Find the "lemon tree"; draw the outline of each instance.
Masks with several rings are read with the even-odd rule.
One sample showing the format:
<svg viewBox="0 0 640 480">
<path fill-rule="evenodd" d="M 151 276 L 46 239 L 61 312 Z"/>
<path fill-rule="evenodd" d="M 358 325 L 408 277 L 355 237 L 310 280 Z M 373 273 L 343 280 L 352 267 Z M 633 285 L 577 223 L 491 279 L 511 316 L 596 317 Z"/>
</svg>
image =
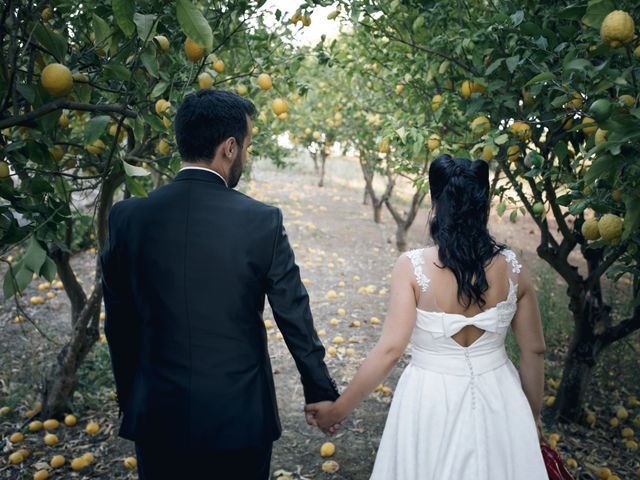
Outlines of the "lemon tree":
<svg viewBox="0 0 640 480">
<path fill-rule="evenodd" d="M 553 412 L 562 420 L 579 421 L 585 417 L 582 407 L 591 372 L 600 351 L 640 328 L 640 274 L 638 250 L 640 243 L 640 164 L 640 116 L 638 106 L 640 94 L 640 66 L 638 32 L 639 11 L 634 1 L 591 0 L 581 5 L 565 2 L 550 4 L 508 2 L 495 6 L 467 3 L 463 10 L 456 2 L 374 1 L 340 2 L 356 36 L 363 36 L 367 50 L 360 52 L 362 64 L 378 64 L 373 85 L 387 139 L 383 149 L 392 153 L 397 170 L 418 180 L 425 174 L 417 159 L 428 149 L 489 161 L 495 173 L 493 184 L 497 198 L 497 214 L 513 221 L 526 214 L 534 220 L 539 233 L 538 254 L 564 279 L 575 326 Z M 614 282 L 632 300 L 617 312 L 602 293 L 603 280 Z M 572 253 L 582 258 L 579 264 L 568 257 Z M 395 108 L 385 109 L 401 96 Z"/>
<path fill-rule="evenodd" d="M 232 2 L 227 4 L 181 0 L 167 2 L 122 0 L 73 2 L 65 0 L 48 2 L 12 2 L 13 7 L 3 9 L 0 66 L 0 226 L 5 298 L 13 298 L 18 312 L 38 327 L 44 296 L 33 297 L 29 306 L 21 294 L 35 277 L 62 283 L 71 305 L 71 335 L 57 356 L 43 386 L 43 407 L 45 418 L 69 412 L 72 392 L 77 384 L 77 369 L 99 337 L 99 317 L 102 297 L 99 261 L 90 288 L 82 288 L 70 259 L 79 248 L 94 248 L 99 255 L 107 233 L 107 216 L 112 203 L 125 196 L 146 196 L 146 192 L 173 177 L 180 165 L 173 133 L 173 116 L 183 96 L 200 88 L 229 88 L 250 99 L 259 107 L 254 130 L 254 155 L 280 161 L 285 153 L 275 140 L 285 130 L 286 118 L 272 107 L 277 98 L 286 102 L 301 62 L 287 42 L 294 27 L 278 10 L 274 12 L 276 24 L 264 25 L 263 2 Z"/>
</svg>

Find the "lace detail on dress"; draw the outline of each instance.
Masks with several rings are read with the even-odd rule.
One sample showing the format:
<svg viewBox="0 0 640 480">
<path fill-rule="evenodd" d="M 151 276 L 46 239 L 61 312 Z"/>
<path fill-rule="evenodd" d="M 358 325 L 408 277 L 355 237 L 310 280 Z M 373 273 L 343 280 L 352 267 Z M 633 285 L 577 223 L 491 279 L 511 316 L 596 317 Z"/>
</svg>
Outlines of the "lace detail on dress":
<svg viewBox="0 0 640 480">
<path fill-rule="evenodd" d="M 522 266 L 518 261 L 515 254 L 512 250 L 508 249 L 504 249 L 506 250 L 501 250 L 500 253 L 506 257 L 506 259 L 511 265 L 513 273 L 520 273 Z"/>
<path fill-rule="evenodd" d="M 429 286 L 430 280 L 422 271 L 422 265 L 424 265 L 423 249 L 416 249 L 405 253 L 406 256 L 409 257 L 414 268 L 414 273 L 418 284 L 422 292 L 425 292 Z"/>
</svg>

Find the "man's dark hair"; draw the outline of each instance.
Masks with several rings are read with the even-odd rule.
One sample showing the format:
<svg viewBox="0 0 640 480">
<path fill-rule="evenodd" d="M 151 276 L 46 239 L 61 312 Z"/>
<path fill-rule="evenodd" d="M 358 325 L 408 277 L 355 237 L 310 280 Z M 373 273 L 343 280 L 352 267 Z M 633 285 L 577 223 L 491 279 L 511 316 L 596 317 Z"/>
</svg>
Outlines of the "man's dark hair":
<svg viewBox="0 0 640 480">
<path fill-rule="evenodd" d="M 186 96 L 178 109 L 175 120 L 175 129 L 177 145 L 183 161 L 194 162 L 208 161 L 214 157 L 217 147 L 227 138 L 234 137 L 241 148 L 248 129 L 247 116 L 251 117 L 257 112 L 253 103 L 232 92 L 213 89 L 204 89 Z"/>
</svg>

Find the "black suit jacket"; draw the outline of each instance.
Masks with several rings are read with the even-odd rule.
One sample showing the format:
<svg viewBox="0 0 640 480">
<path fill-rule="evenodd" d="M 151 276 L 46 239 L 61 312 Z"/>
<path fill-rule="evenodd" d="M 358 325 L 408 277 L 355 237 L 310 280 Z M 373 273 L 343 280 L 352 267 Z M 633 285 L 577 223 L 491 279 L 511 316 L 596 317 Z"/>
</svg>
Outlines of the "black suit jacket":
<svg viewBox="0 0 640 480">
<path fill-rule="evenodd" d="M 109 216 L 109 237 L 101 255 L 106 313 L 105 331 L 109 346 L 120 406 L 123 414 L 120 436 L 140 442 L 156 442 L 192 450 L 260 447 L 279 438 L 281 431 L 263 316 L 265 293 L 268 298 L 277 324 L 300 372 L 306 403 L 337 399 L 338 392 L 323 360 L 325 351 L 314 329 L 307 291 L 302 283 L 282 221 L 281 211 L 226 187 L 222 179 L 212 172 L 189 169 L 180 172 L 173 182 L 153 192 L 147 198 L 122 200 L 114 205 Z"/>
</svg>

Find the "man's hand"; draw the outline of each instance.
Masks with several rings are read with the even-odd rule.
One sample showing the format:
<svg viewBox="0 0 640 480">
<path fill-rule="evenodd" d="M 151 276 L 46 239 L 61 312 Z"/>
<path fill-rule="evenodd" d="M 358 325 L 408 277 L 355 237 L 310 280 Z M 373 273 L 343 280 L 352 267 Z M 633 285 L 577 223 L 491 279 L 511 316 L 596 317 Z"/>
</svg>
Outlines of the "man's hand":
<svg viewBox="0 0 640 480">
<path fill-rule="evenodd" d="M 326 435 L 334 435 L 344 423 L 346 418 L 336 411 L 334 402 L 328 401 L 324 401 L 311 404 L 305 405 L 305 415 L 307 418 L 307 423 L 319 427 Z"/>
</svg>

